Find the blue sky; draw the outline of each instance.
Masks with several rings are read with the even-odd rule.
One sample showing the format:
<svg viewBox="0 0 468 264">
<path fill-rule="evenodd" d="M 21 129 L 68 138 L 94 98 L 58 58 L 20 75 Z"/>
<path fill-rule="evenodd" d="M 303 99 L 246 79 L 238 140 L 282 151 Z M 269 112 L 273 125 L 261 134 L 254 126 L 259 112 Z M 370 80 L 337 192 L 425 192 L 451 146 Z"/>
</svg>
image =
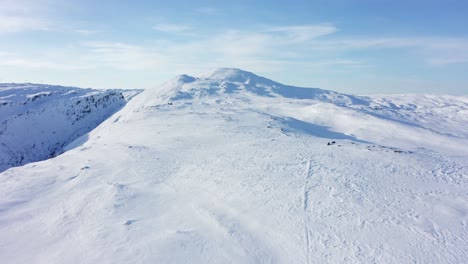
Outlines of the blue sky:
<svg viewBox="0 0 468 264">
<path fill-rule="evenodd" d="M 218 67 L 232 67 L 244 69 L 286 84 L 327 89 L 350 93 L 425 93 L 468 94 L 468 2 L 451 0 L 439 1 L 337 0 L 319 1 L 136 1 L 84 0 L 80 1 L 46 0 L 0 0 L 0 82 L 33 82 L 101 88 L 147 88 L 154 87 L 179 74 L 199 75 Z"/>
</svg>

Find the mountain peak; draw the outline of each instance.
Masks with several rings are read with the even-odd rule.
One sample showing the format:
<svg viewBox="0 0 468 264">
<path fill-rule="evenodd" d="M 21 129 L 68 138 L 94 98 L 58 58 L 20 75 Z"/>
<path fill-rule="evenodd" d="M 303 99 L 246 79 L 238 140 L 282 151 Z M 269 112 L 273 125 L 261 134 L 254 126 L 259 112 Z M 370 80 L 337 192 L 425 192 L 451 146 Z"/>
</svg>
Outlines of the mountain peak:
<svg viewBox="0 0 468 264">
<path fill-rule="evenodd" d="M 186 83 L 190 83 L 195 81 L 196 79 L 197 78 L 184 74 L 177 76 L 177 78 L 176 78 L 178 82 Z"/>
<path fill-rule="evenodd" d="M 218 68 L 214 70 L 207 74 L 202 76 L 202 78 L 218 80 L 221 80 L 233 82 L 239 82 L 244 83 L 250 80 L 255 79 L 261 78 L 253 73 L 239 69 L 235 68 Z"/>
</svg>

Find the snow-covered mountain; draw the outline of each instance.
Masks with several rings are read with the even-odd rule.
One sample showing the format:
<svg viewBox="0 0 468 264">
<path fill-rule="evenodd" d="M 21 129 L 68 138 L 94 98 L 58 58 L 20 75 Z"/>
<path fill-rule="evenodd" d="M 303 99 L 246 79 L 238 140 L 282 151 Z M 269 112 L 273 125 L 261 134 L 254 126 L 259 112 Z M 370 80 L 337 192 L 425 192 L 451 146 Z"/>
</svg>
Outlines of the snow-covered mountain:
<svg viewBox="0 0 468 264">
<path fill-rule="evenodd" d="M 182 75 L 156 88 L 143 91 L 90 133 L 70 144 L 65 153 L 54 158 L 10 169 L 0 174 L 0 261 L 6 263 L 467 263 L 468 233 L 468 137 L 467 123 L 468 97 L 424 95 L 392 95 L 354 96 L 318 89 L 286 86 L 238 69 L 219 69 L 200 77 Z"/>
<path fill-rule="evenodd" d="M 31 84 L 0 84 L 0 172 L 10 167 L 20 165 L 53 157 L 61 153 L 64 146 L 95 128 L 99 124 L 126 104 L 128 98 L 134 95 L 138 91 L 104 90 L 80 89 L 79 88 Z"/>
</svg>

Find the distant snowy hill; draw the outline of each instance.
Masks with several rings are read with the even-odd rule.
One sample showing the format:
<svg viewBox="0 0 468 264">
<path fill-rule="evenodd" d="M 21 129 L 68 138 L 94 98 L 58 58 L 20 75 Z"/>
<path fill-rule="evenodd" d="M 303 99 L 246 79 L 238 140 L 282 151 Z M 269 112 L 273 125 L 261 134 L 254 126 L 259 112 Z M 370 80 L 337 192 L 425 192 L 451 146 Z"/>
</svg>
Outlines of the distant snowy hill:
<svg viewBox="0 0 468 264">
<path fill-rule="evenodd" d="M 120 90 L 103 90 L 81 89 L 73 87 L 67 87 L 31 84 L 0 84 L 0 172 L 10 167 L 53 157 L 61 153 L 64 146 L 79 137 L 89 132 L 102 122 L 126 104 L 125 92 Z M 132 96 L 136 91 L 126 91 L 127 95 Z"/>
<path fill-rule="evenodd" d="M 0 174 L 0 262 L 5 263 L 467 263 L 468 231 L 468 97 L 428 95 L 381 95 L 355 96 L 319 89 L 287 86 L 239 69 L 218 69 L 200 77 L 181 75 L 156 88 L 143 91 L 89 133 L 68 145 L 66 152 L 53 158 L 9 169 Z"/>
</svg>

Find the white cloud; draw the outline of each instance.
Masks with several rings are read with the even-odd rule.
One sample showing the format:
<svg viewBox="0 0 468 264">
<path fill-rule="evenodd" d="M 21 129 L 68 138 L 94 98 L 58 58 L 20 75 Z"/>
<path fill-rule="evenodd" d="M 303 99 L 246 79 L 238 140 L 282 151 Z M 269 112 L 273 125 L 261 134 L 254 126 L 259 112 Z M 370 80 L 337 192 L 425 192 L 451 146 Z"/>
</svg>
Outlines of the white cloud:
<svg viewBox="0 0 468 264">
<path fill-rule="evenodd" d="M 70 70 L 85 69 L 90 67 L 83 65 L 79 65 L 72 63 L 56 62 L 50 59 L 46 58 L 41 59 L 25 58 L 12 53 L 0 53 L 1 60 L 0 61 L 0 66 L 16 67 L 26 69 L 38 69 L 42 70 L 46 69 L 51 70 Z"/>
<path fill-rule="evenodd" d="M 16 13 L 21 12 L 19 13 L 24 13 L 30 10 L 32 1 L 28 0 L 0 0 L 0 13 Z"/>
<path fill-rule="evenodd" d="M 44 51 L 33 58 L 11 53 L 4 52 L 0 52 L 0 66 L 17 67 L 27 69 L 43 69 L 64 71 L 71 70 L 112 69 L 129 71 L 152 70 L 163 69 L 166 64 L 166 61 L 163 55 L 142 46 L 133 45 L 117 42 L 85 42 L 80 45 L 73 48 L 64 53 L 63 51 L 48 52 Z"/>
<path fill-rule="evenodd" d="M 213 14 L 217 12 L 217 9 L 216 8 L 208 7 L 199 7 L 201 8 L 196 8 L 195 11 L 196 12 L 204 14 Z"/>
<path fill-rule="evenodd" d="M 191 28 L 186 25 L 178 24 L 173 24 L 164 23 L 160 24 L 153 26 L 153 29 L 161 32 L 170 33 L 181 33 L 189 30 Z"/>
<path fill-rule="evenodd" d="M 203 38 L 182 43 L 178 42 L 167 42 L 161 49 L 168 53 L 185 59 L 197 57 L 222 59 L 225 61 L 261 61 L 281 58 L 283 60 L 287 58 L 298 58 L 301 51 L 309 45 L 311 41 L 322 36 L 330 34 L 338 30 L 333 25 L 321 24 L 319 25 L 287 26 L 288 27 L 270 27 L 256 31 L 229 30 L 213 35 L 209 35 Z"/>
<path fill-rule="evenodd" d="M 81 63 L 95 65 L 96 67 L 103 66 L 117 69 L 132 70 L 159 69 L 158 68 L 164 67 L 167 58 L 161 53 L 152 50 L 146 47 L 117 42 L 86 42 L 82 44 L 85 49 L 82 54 L 80 59 Z"/>
<path fill-rule="evenodd" d="M 94 30 L 84 29 L 79 29 L 75 30 L 75 32 L 81 35 L 87 36 L 92 35 L 97 33 L 99 31 Z"/>
<path fill-rule="evenodd" d="M 40 69 L 43 68 L 54 69 L 61 68 L 61 66 L 49 62 L 39 61 L 24 59 L 17 58 L 15 59 L 8 59 L 0 61 L 0 66 L 19 66 L 23 68 L 36 68 Z"/>
<path fill-rule="evenodd" d="M 421 63 L 440 65 L 468 62 L 468 39 L 432 38 L 405 38 L 401 37 L 387 38 L 340 38 L 336 26 L 329 24 L 319 24 L 317 25 L 301 25 L 260 28 L 256 30 L 226 30 L 216 34 L 199 35 L 195 38 L 188 37 L 183 40 L 173 40 L 169 37 L 155 41 L 150 44 L 131 44 L 126 42 L 104 41 L 85 42 L 54 54 L 43 53 L 32 59 L 27 59 L 0 52 L 1 59 L 0 65 L 22 67 L 27 69 L 36 68 L 71 70 L 82 69 L 94 69 L 132 71 L 137 74 L 150 73 L 166 74 L 171 73 L 178 74 L 182 73 L 197 74 L 215 67 L 233 67 L 242 68 L 264 74 L 302 69 L 312 72 L 351 71 L 361 67 L 372 67 L 369 62 L 347 58 L 347 54 L 352 54 L 356 50 L 383 49 L 401 49 L 412 52 L 421 58 Z M 178 24 L 158 24 L 154 29 L 188 36 L 189 26 Z M 75 32 L 82 34 L 94 34 L 92 30 L 81 29 Z"/>
<path fill-rule="evenodd" d="M 0 33 L 9 33 L 25 31 L 45 31 L 50 29 L 48 22 L 43 19 L 31 17 L 3 15 L 0 15 Z"/>
<path fill-rule="evenodd" d="M 267 69 L 278 71 L 287 64 L 289 59 L 298 59 L 299 50 L 307 46 L 310 40 L 336 31 L 335 27 L 327 25 L 305 25 L 307 26 L 273 27 L 257 31 L 243 31 L 229 30 L 213 35 L 199 36 L 195 39 L 190 38 L 183 42 L 167 40 L 155 42 L 150 45 L 130 44 L 122 42 L 96 41 L 82 43 L 64 54 L 47 56 L 43 54 L 44 61 L 50 61 L 50 63 L 44 63 L 44 67 L 61 67 L 61 63 L 52 63 L 52 61 L 73 61 L 74 68 L 109 68 L 122 70 L 143 71 L 179 71 L 189 65 L 194 69 L 226 66 L 243 68 L 263 72 Z M 8 64 L 28 68 L 41 66 L 40 62 L 27 60 L 11 58 Z M 175 24 L 159 24 L 158 28 L 165 31 L 178 32 L 186 30 L 187 26 Z M 352 63 L 337 60 L 334 64 L 351 65 Z M 86 30 L 80 33 L 87 34 Z"/>
<path fill-rule="evenodd" d="M 210 52 L 215 52 L 216 54 L 221 55 L 232 57 L 241 57 L 243 58 L 248 57 L 261 56 L 266 54 L 270 52 L 271 45 L 274 45 L 273 37 L 270 35 L 258 33 L 253 33 L 238 31 L 228 31 L 221 34 L 213 37 L 209 39 L 205 42 L 206 47 L 210 47 L 206 50 Z"/>
<path fill-rule="evenodd" d="M 0 57 L 5 57 L 12 54 L 13 53 L 8 52 L 0 51 Z"/>
<path fill-rule="evenodd" d="M 421 43 L 421 47 L 424 47 L 423 53 L 425 57 L 427 62 L 433 65 L 442 65 L 464 63 L 468 63 L 468 39 L 462 39 L 446 38 L 444 39 L 434 39 L 428 43 Z"/>
<path fill-rule="evenodd" d="M 305 25 L 293 26 L 273 27 L 265 31 L 267 32 L 281 35 L 281 37 L 286 37 L 287 41 L 292 42 L 299 43 L 304 42 L 323 36 L 331 34 L 337 32 L 337 28 L 333 25 L 329 24 L 321 24 L 317 25 Z"/>
<path fill-rule="evenodd" d="M 393 38 L 362 38 L 342 39 L 330 41 L 315 42 L 313 47 L 329 50 L 344 50 L 367 49 L 403 49 L 411 52 L 421 57 L 421 60 L 433 65 L 442 65 L 458 63 L 468 63 L 468 39 L 458 38 L 417 37 L 410 38 L 406 37 L 395 37 Z"/>
<path fill-rule="evenodd" d="M 41 31 L 50 30 L 51 26 L 49 20 L 40 15 L 43 11 L 45 3 L 44 0 L 30 1 L 32 0 L 0 0 L 0 33 L 10 33 L 26 31 Z"/>
</svg>

